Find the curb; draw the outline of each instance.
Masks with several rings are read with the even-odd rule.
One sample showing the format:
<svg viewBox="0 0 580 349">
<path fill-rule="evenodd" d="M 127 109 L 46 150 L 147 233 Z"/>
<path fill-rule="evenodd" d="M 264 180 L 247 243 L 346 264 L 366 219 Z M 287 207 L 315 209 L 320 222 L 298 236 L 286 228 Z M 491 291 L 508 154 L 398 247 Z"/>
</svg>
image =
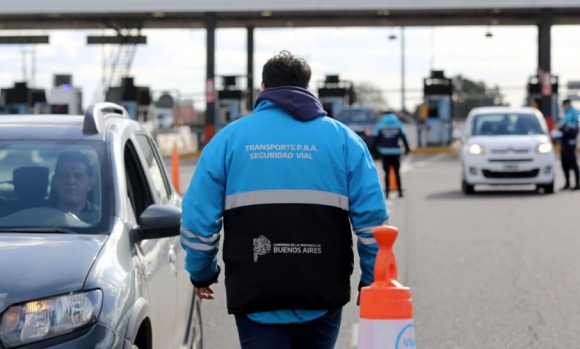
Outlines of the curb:
<svg viewBox="0 0 580 349">
<path fill-rule="evenodd" d="M 447 146 L 449 147 L 424 147 L 416 148 L 411 151 L 411 154 L 417 155 L 421 154 L 425 155 L 438 154 L 454 154 L 458 153 L 458 149 L 456 147 L 452 146 Z"/>
<path fill-rule="evenodd" d="M 448 146 L 435 146 L 419 147 L 412 149 L 411 154 L 424 154 L 428 155 L 433 154 L 458 154 L 461 144 L 459 141 L 454 141 Z"/>
</svg>

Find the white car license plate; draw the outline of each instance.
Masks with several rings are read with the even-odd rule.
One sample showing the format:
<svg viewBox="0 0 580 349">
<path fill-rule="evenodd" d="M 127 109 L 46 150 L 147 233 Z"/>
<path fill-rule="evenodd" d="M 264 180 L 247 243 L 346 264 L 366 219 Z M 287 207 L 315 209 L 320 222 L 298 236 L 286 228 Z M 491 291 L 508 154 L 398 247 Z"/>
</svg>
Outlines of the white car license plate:
<svg viewBox="0 0 580 349">
<path fill-rule="evenodd" d="M 503 167 L 504 169 L 504 171 L 511 172 L 518 171 L 519 167 L 517 163 L 505 163 Z"/>
</svg>

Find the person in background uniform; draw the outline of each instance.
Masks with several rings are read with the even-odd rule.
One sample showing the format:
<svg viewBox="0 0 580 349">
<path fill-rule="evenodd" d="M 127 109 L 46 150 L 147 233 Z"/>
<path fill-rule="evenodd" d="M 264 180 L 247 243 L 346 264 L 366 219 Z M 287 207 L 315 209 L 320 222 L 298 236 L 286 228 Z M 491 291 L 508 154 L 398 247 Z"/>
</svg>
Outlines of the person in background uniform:
<svg viewBox="0 0 580 349">
<path fill-rule="evenodd" d="M 386 112 L 374 129 L 372 134 L 373 138 L 370 143 L 370 148 L 372 152 L 376 152 L 380 155 L 385 175 L 385 197 L 389 197 L 390 177 L 390 168 L 393 168 L 397 184 L 399 197 L 403 197 L 403 193 L 400 172 L 400 158 L 403 151 L 400 145 L 401 141 L 404 147 L 404 154 L 407 155 L 410 151 L 409 145 L 405 134 L 404 127 L 397 115 L 391 112 Z"/>
<path fill-rule="evenodd" d="M 571 106 L 571 102 L 569 99 L 565 99 L 562 104 L 564 111 L 564 116 L 560 125 L 559 129 L 562 133 L 561 140 L 561 161 L 565 179 L 565 184 L 562 190 L 571 189 L 576 190 L 580 190 L 579 167 L 577 163 L 576 152 L 577 139 L 578 133 L 579 113 L 575 108 Z M 574 174 L 576 182 L 574 187 L 571 187 L 570 182 L 570 172 L 571 170 Z"/>
<path fill-rule="evenodd" d="M 220 272 L 217 255 L 223 226 L 223 258 L 225 266 L 225 283 L 228 313 L 234 314 L 242 349 L 276 348 L 281 349 L 334 349 L 340 327 L 342 308 L 351 299 L 350 280 L 353 269 L 352 233 L 356 233 L 361 272 L 359 287 L 370 285 L 374 279 L 374 266 L 378 246 L 372 234 L 373 228 L 387 223 L 388 215 L 376 167 L 364 141 L 345 125 L 327 116 L 319 100 L 307 90 L 312 71 L 306 61 L 287 51 L 281 51 L 264 64 L 262 74 L 262 90 L 258 95 L 252 113 L 229 124 L 219 131 L 204 148 L 182 204 L 181 244 L 186 251 L 185 267 L 189 273 L 197 296 L 203 299 L 214 299 L 214 291 L 211 285 L 217 282 Z"/>
</svg>

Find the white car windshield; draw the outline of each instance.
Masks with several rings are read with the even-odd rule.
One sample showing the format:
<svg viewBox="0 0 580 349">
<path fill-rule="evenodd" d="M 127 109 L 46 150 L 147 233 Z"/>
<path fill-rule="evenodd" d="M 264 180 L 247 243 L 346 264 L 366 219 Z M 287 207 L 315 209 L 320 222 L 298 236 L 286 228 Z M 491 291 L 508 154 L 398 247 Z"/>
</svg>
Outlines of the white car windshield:
<svg viewBox="0 0 580 349">
<path fill-rule="evenodd" d="M 472 135 L 487 135 L 491 136 L 500 135 L 524 135 L 545 134 L 535 115 L 531 114 L 483 114 L 475 116 L 472 122 Z"/>
</svg>

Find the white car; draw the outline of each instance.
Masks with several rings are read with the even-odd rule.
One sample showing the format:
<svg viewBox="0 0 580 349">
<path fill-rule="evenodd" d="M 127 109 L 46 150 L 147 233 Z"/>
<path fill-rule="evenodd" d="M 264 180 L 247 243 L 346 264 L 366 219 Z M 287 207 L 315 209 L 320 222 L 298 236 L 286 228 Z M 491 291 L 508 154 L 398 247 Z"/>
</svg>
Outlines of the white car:
<svg viewBox="0 0 580 349">
<path fill-rule="evenodd" d="M 471 110 L 465 121 L 465 127 L 462 137 L 460 156 L 462 173 L 462 189 L 465 194 L 474 194 L 475 185 L 524 185 L 535 184 L 538 189 L 542 189 L 546 193 L 554 193 L 555 161 L 555 155 L 545 118 L 541 112 L 535 108 L 529 107 L 516 107 L 495 106 L 491 107 L 479 107 Z"/>
</svg>

